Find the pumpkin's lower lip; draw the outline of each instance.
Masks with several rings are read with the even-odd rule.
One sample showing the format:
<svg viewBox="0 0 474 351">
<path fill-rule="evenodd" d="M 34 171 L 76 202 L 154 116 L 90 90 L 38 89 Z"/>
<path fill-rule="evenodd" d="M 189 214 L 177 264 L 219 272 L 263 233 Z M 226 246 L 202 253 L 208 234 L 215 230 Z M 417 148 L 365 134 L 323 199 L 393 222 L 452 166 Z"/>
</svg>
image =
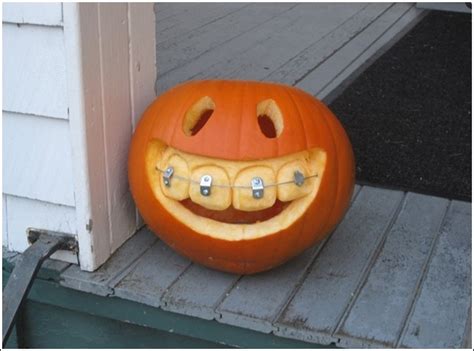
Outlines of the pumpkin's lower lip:
<svg viewBox="0 0 474 351">
<path fill-rule="evenodd" d="M 195 203 L 190 198 L 180 201 L 180 204 L 198 216 L 214 220 L 222 223 L 235 224 L 253 224 L 263 222 L 276 216 L 283 212 L 292 202 L 283 202 L 277 199 L 272 207 L 263 210 L 255 211 L 250 211 L 252 212 L 238 210 L 231 206 L 225 210 L 219 211 L 210 210 L 200 205 Z"/>
</svg>

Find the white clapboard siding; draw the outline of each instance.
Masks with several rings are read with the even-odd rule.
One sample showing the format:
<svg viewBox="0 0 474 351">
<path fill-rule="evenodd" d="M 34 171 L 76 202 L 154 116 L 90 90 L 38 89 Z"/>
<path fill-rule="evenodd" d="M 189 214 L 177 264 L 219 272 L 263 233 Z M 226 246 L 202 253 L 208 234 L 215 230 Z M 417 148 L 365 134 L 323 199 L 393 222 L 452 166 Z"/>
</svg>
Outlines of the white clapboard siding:
<svg viewBox="0 0 474 351">
<path fill-rule="evenodd" d="M 61 3 L 3 3 L 3 22 L 26 24 L 33 24 L 53 26 L 62 26 L 62 8 Z"/>
<path fill-rule="evenodd" d="M 31 200 L 14 196 L 6 195 L 7 218 L 9 238 L 9 249 L 15 251 L 24 251 L 28 246 L 27 237 L 26 233 L 28 228 L 35 228 L 71 234 L 77 234 L 75 207 L 58 205 L 45 202 Z M 68 256 L 63 253 L 60 258 L 77 263 L 77 259 L 73 258 L 72 253 Z"/>
<path fill-rule="evenodd" d="M 58 204 L 70 206 L 75 206 L 71 151 L 69 139 L 69 124 L 67 120 L 60 120 L 52 118 L 44 118 L 35 116 L 3 112 L 3 128 L 2 132 L 3 140 L 3 193 Z"/>
<path fill-rule="evenodd" d="M 65 37 L 70 117 L 70 128 L 74 162 L 76 208 L 81 268 L 85 270 L 93 270 L 100 266 L 119 246 L 135 232 L 139 222 L 129 190 L 127 175 L 127 157 L 132 131 L 136 121 L 154 97 L 153 89 L 155 77 L 154 28 L 153 4 L 132 5 L 128 4 L 63 3 L 64 31 Z"/>
<path fill-rule="evenodd" d="M 3 29 L 3 217 L 4 242 L 10 250 L 22 251 L 27 247 L 26 230 L 30 227 L 78 235 L 80 268 L 90 271 L 96 269 L 142 225 L 130 194 L 127 175 L 127 156 L 132 133 L 141 115 L 154 98 L 154 83 L 156 78 L 155 55 L 155 18 L 152 4 L 104 4 L 90 3 L 26 4 L 4 6 Z M 77 263 L 77 258 L 66 252 L 59 252 L 55 258 Z"/>
<path fill-rule="evenodd" d="M 62 24 L 62 3 L 4 3 L 2 20 L 3 36 L 3 104 L 2 109 L 3 135 L 2 244 L 12 251 L 22 251 L 28 247 L 26 232 L 28 228 L 35 228 L 62 232 L 73 234 L 77 233 L 71 151 L 67 109 L 66 70 Z M 77 257 L 70 252 L 61 251 L 54 254 L 55 258 L 77 263 Z"/>
<path fill-rule="evenodd" d="M 63 31 L 61 27 L 55 27 L 32 25 L 22 25 L 3 23 L 3 110 L 13 112 L 60 118 L 67 118 L 66 64 L 65 59 Z"/>
</svg>

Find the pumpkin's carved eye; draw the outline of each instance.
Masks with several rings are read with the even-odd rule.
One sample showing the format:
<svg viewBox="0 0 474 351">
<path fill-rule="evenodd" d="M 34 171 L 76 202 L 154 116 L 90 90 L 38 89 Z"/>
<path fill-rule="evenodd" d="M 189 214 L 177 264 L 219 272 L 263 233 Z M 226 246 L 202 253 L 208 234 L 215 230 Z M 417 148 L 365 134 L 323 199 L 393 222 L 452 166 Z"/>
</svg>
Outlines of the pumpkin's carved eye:
<svg viewBox="0 0 474 351">
<path fill-rule="evenodd" d="M 207 122 L 213 113 L 215 108 L 215 103 L 209 96 L 205 96 L 200 99 L 191 106 L 187 111 L 184 117 L 182 127 L 184 134 L 188 136 L 193 136 L 197 134 L 204 126 Z"/>
<path fill-rule="evenodd" d="M 267 99 L 262 101 L 257 104 L 257 113 L 258 123 L 262 133 L 268 138 L 275 138 L 280 136 L 284 128 L 283 117 L 280 109 L 276 103 L 273 99 Z"/>
</svg>

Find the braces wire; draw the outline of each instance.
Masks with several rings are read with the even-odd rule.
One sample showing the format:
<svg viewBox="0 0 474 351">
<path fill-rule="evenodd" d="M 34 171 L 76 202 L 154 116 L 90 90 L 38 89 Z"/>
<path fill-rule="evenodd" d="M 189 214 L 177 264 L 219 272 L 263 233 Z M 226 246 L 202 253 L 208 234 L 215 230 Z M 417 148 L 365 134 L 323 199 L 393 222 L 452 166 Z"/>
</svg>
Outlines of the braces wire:
<svg viewBox="0 0 474 351">
<path fill-rule="evenodd" d="M 252 185 L 230 185 L 216 184 L 212 183 L 212 187 L 226 188 L 253 189 Z M 191 184 L 201 185 L 199 181 L 194 180 L 172 173 L 172 178 L 177 179 L 188 182 Z M 263 186 L 264 188 L 273 187 L 280 185 L 291 184 L 295 184 L 299 186 L 294 180 L 289 180 L 291 181 L 279 182 L 281 183 L 265 184 Z M 305 180 L 311 178 L 318 177 L 318 173 L 298 179 L 298 181 Z M 168 174 L 167 170 L 163 170 L 156 166 L 155 169 L 164 174 Z"/>
</svg>

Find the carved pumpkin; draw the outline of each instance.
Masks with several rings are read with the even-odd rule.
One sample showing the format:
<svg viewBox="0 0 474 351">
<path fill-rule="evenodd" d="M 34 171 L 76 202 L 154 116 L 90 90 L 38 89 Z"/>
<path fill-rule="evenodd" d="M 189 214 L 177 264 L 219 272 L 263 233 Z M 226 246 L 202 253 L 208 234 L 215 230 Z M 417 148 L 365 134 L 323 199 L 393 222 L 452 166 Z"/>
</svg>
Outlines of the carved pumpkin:
<svg viewBox="0 0 474 351">
<path fill-rule="evenodd" d="M 180 253 L 206 266 L 225 271 L 246 274 L 264 271 L 283 263 L 322 239 L 335 227 L 347 209 L 354 187 L 354 157 L 348 137 L 339 122 L 326 106 L 310 95 L 298 89 L 280 84 L 248 81 L 209 80 L 188 82 L 175 87 L 157 98 L 145 112 L 133 135 L 129 157 L 129 178 L 132 194 L 140 212 L 148 226 L 165 242 Z"/>
</svg>

